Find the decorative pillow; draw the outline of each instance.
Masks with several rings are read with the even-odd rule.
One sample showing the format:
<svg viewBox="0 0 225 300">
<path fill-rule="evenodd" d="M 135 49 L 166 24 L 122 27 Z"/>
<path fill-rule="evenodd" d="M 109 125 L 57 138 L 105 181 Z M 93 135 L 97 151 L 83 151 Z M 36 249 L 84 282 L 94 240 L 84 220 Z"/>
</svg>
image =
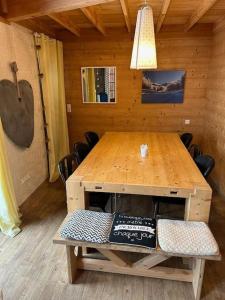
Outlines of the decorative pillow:
<svg viewBox="0 0 225 300">
<path fill-rule="evenodd" d="M 163 251 L 168 252 L 180 254 L 195 255 L 216 255 L 218 252 L 218 246 L 208 226 L 204 222 L 184 221 L 171 220 L 163 219 L 159 219 L 158 222 L 158 239 L 160 247 Z"/>
<path fill-rule="evenodd" d="M 156 248 L 156 220 L 154 219 L 143 217 L 137 217 L 122 215 L 124 214 L 115 213 L 112 227 L 109 238 L 109 242 L 113 243 L 122 244 L 145 247 L 153 249 Z"/>
<path fill-rule="evenodd" d="M 96 243 L 106 243 L 108 240 L 108 238 L 112 224 L 112 214 L 109 213 L 97 212 L 86 210 L 76 210 L 71 216 L 68 222 L 64 226 L 61 231 L 61 235 L 63 238 L 70 239 L 85 241 Z"/>
</svg>

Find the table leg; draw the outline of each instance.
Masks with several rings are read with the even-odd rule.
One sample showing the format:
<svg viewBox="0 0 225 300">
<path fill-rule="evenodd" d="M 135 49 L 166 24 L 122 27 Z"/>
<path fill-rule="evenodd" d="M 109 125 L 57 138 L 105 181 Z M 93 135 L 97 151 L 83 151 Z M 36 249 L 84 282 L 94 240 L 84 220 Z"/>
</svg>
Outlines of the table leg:
<svg viewBox="0 0 225 300">
<path fill-rule="evenodd" d="M 200 300 L 201 294 L 202 285 L 203 281 L 204 271 L 205 265 L 205 261 L 204 259 L 200 259 L 196 258 L 198 259 L 194 259 L 193 268 L 193 279 L 192 284 L 194 292 L 195 300 Z"/>
<path fill-rule="evenodd" d="M 185 220 L 192 221 L 199 221 L 208 222 L 209 218 L 211 202 L 212 192 L 207 190 L 200 190 L 196 189 L 195 193 L 190 195 L 190 196 L 187 200 L 186 198 L 185 211 Z"/>
<path fill-rule="evenodd" d="M 81 182 L 82 181 L 72 181 L 68 180 L 66 183 L 67 202 L 67 208 L 68 212 L 73 212 L 74 210 L 81 209 L 85 209 L 86 207 L 86 201 L 87 203 L 86 194 L 84 188 L 84 187 Z"/>
</svg>

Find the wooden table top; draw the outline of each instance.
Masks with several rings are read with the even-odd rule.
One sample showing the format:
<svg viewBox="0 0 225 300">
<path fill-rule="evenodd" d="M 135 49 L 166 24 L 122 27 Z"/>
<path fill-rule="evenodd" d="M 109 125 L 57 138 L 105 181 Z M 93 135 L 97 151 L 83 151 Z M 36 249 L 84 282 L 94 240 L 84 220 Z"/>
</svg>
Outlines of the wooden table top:
<svg viewBox="0 0 225 300">
<path fill-rule="evenodd" d="M 171 188 L 172 189 L 180 188 L 193 190 L 196 188 L 211 190 L 208 184 L 196 166 L 189 153 L 181 141 L 178 134 L 174 133 L 131 132 L 108 132 L 101 138 L 99 142 L 75 171 L 70 178 L 74 179 L 77 177 L 82 178 L 82 182 L 87 182 L 144 186 Z M 145 158 L 141 158 L 140 153 L 140 144 L 148 144 L 149 150 L 149 155 Z"/>
</svg>

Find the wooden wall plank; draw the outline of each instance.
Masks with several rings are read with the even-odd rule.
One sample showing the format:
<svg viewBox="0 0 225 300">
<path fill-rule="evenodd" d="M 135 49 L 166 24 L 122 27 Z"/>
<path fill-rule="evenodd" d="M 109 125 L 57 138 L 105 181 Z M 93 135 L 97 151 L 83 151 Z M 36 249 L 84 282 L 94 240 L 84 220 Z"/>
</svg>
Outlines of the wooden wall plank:
<svg viewBox="0 0 225 300">
<path fill-rule="evenodd" d="M 225 84 L 225 23 L 223 19 L 221 19 L 221 23 L 216 25 L 215 32 L 213 39 L 212 59 L 210 65 L 207 86 L 207 90 L 206 95 L 207 99 L 206 106 L 205 125 L 204 148 L 203 147 L 204 152 L 209 154 L 213 156 L 216 162 L 215 167 L 211 175 L 213 182 L 220 193 L 225 194 L 225 145 L 224 141 L 225 131 Z"/>
<path fill-rule="evenodd" d="M 71 144 L 78 140 L 82 140 L 84 132 L 90 130 L 97 131 L 100 135 L 107 131 L 177 131 L 175 132 L 189 131 L 193 132 L 196 141 L 200 143 L 203 132 L 204 110 L 206 103 L 205 97 L 207 80 L 208 66 L 211 55 L 211 47 L 212 39 L 207 25 L 204 31 L 203 27 L 196 33 L 195 31 L 180 35 L 179 33 L 161 31 L 158 36 L 157 41 L 158 68 L 166 70 L 181 69 L 186 70 L 185 98 L 183 104 L 141 104 L 141 82 L 142 72 L 138 71 L 130 70 L 130 64 L 132 45 L 132 40 L 126 33 L 122 34 L 120 30 L 109 33 L 108 39 L 93 33 L 81 37 L 79 42 L 65 36 L 64 43 L 65 82 L 66 92 L 66 101 L 72 105 L 72 113 L 68 114 L 69 131 Z M 84 66 L 106 66 L 108 65 L 117 66 L 117 104 L 82 104 L 80 68 Z M 192 123 L 188 126 L 184 124 L 184 119 L 190 119 Z"/>
</svg>

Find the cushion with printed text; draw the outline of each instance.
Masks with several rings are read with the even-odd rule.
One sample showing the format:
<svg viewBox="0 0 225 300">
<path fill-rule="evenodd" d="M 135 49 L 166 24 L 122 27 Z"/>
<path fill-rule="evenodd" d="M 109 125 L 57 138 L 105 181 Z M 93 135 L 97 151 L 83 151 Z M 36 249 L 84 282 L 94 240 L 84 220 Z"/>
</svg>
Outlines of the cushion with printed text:
<svg viewBox="0 0 225 300">
<path fill-rule="evenodd" d="M 124 215 L 119 213 L 115 213 L 111 230 L 109 237 L 109 242 L 112 243 L 125 244 L 129 245 L 140 246 L 149 248 L 154 249 L 156 248 L 156 220 L 151 218 L 141 217 L 136 217 Z"/>
</svg>

